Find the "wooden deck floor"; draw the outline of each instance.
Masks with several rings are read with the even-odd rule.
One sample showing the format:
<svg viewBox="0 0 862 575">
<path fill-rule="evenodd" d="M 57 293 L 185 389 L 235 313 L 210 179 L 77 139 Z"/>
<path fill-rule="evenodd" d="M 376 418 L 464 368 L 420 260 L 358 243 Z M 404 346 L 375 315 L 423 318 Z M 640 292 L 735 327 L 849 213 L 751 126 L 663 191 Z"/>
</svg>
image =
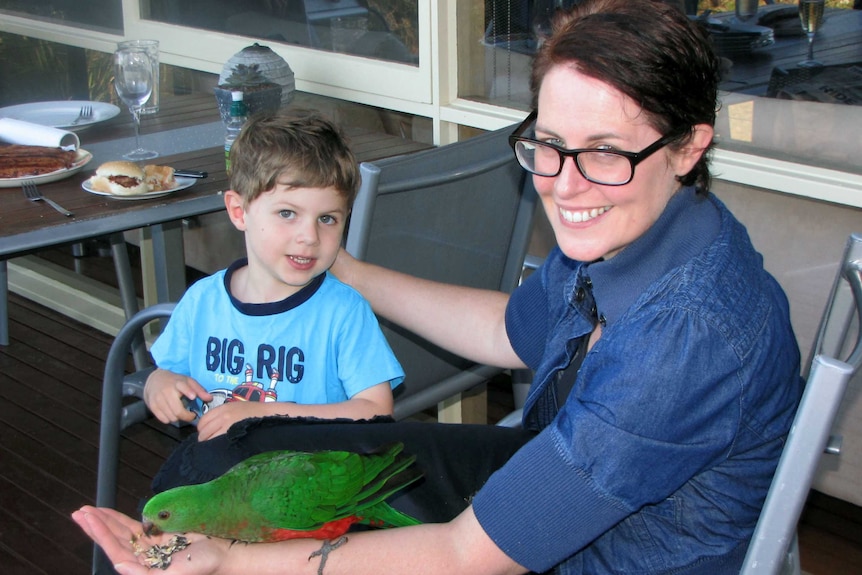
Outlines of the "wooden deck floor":
<svg viewBox="0 0 862 575">
<path fill-rule="evenodd" d="M 0 348 L 0 573 L 7 575 L 82 575 L 89 573 L 92 545 L 69 517 L 72 511 L 95 499 L 100 388 L 103 364 L 112 338 L 18 296 L 10 295 L 10 346 Z M 862 509 L 820 494 L 812 494 L 800 528 L 803 568 L 813 575 L 848 575 L 862 573 Z M 149 481 L 179 438 L 177 429 L 150 421 L 128 429 L 121 454 L 119 509 L 135 514 L 139 501 L 149 494 Z M 510 411 L 511 398 L 504 386 L 491 386 L 489 419 Z M 100 272 L 110 281 L 109 270 Z"/>
<path fill-rule="evenodd" d="M 68 516 L 73 510 L 95 499 L 101 376 L 111 338 L 16 296 L 10 298 L 10 346 L 0 349 L 0 523 L 0 570 L 7 574 L 83 574 L 89 571 L 91 544 Z M 137 425 L 129 429 L 122 450 L 119 508 L 134 514 L 140 499 L 149 495 L 149 481 L 179 438 L 177 429 L 155 423 Z"/>
</svg>

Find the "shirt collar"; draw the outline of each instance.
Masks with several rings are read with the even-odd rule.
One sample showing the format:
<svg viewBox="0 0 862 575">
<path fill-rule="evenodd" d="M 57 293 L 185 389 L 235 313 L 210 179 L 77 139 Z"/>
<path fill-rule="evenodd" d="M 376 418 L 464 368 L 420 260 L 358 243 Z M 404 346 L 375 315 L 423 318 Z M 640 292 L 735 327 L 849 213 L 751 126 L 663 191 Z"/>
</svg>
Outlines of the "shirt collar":
<svg viewBox="0 0 862 575">
<path fill-rule="evenodd" d="M 246 303 L 235 298 L 230 289 L 232 275 L 239 269 L 248 265 L 248 258 L 241 258 L 230 265 L 227 269 L 224 276 L 224 287 L 228 294 L 232 305 L 243 314 L 250 316 L 265 316 L 274 315 L 288 311 L 297 307 L 309 300 L 320 288 L 328 271 L 319 275 L 297 292 L 280 301 L 265 303 Z"/>
<path fill-rule="evenodd" d="M 593 293 L 600 317 L 604 317 L 606 325 L 612 324 L 646 291 L 648 287 L 671 270 L 685 263 L 703 251 L 717 236 L 721 223 L 721 217 L 715 203 L 695 194 L 694 187 L 686 187 L 677 192 L 670 200 L 658 220 L 641 236 L 612 258 L 588 264 L 586 272 L 592 282 Z"/>
</svg>

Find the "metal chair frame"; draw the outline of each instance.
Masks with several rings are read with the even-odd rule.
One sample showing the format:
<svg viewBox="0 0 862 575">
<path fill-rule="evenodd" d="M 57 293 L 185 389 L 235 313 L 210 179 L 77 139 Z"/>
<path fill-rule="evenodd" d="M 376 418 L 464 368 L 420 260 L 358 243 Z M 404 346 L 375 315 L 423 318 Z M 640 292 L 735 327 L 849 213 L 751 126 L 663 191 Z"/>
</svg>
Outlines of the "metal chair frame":
<svg viewBox="0 0 862 575">
<path fill-rule="evenodd" d="M 816 338 L 804 392 L 748 549 L 740 575 L 800 574 L 800 569 L 796 528 L 823 453 L 839 454 L 842 438 L 830 435 L 834 421 L 849 382 L 862 365 L 862 235 L 852 234 L 849 239 Z"/>
<path fill-rule="evenodd" d="M 412 154 L 361 164 L 362 185 L 353 208 L 345 247 L 354 257 L 431 280 L 511 292 L 517 285 L 522 274 L 537 201 L 531 178 L 519 167 L 508 144 L 508 136 L 513 128 L 508 127 L 461 142 Z M 382 319 L 380 324 L 407 373 L 402 392 L 396 391 L 395 418 L 400 420 L 483 383 L 502 372 L 501 368 L 473 363 L 449 353 Z"/>
</svg>

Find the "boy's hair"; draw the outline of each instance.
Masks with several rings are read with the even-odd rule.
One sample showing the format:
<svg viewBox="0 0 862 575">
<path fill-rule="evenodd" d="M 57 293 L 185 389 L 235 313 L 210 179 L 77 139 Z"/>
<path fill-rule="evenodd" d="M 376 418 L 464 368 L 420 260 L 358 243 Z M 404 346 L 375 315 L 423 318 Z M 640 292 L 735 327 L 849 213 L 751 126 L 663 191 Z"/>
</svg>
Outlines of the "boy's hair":
<svg viewBox="0 0 862 575">
<path fill-rule="evenodd" d="M 246 206 L 263 192 L 273 189 L 280 178 L 285 178 L 290 185 L 296 187 L 326 188 L 333 187 L 346 198 L 348 207 L 351 208 L 359 188 L 360 174 L 356 160 L 341 131 L 336 125 L 316 112 L 305 110 L 294 110 L 287 114 L 265 114 L 251 117 L 230 149 L 230 188 L 240 194 Z"/>
</svg>

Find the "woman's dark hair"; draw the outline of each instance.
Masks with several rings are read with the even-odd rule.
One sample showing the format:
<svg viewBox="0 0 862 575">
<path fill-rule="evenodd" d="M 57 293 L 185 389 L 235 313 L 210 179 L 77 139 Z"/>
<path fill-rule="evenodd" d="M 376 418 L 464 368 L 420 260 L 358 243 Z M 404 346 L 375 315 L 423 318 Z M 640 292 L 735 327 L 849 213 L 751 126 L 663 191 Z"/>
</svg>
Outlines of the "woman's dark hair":
<svg viewBox="0 0 862 575">
<path fill-rule="evenodd" d="M 657 0 L 587 0 L 566 11 L 559 11 L 553 19 L 551 33 L 540 47 L 533 64 L 531 82 L 534 108 L 537 104 L 542 81 L 550 69 L 559 65 L 571 65 L 580 72 L 612 86 L 633 100 L 648 114 L 650 125 L 664 135 L 680 129 L 680 137 L 669 145 L 678 148 L 687 142 L 691 135 L 690 128 L 697 124 L 715 125 L 720 64 L 705 32 L 677 8 Z M 690 173 L 678 178 L 683 185 L 696 185 L 703 194 L 709 189 L 708 153 L 714 143 L 710 144 Z"/>
</svg>

